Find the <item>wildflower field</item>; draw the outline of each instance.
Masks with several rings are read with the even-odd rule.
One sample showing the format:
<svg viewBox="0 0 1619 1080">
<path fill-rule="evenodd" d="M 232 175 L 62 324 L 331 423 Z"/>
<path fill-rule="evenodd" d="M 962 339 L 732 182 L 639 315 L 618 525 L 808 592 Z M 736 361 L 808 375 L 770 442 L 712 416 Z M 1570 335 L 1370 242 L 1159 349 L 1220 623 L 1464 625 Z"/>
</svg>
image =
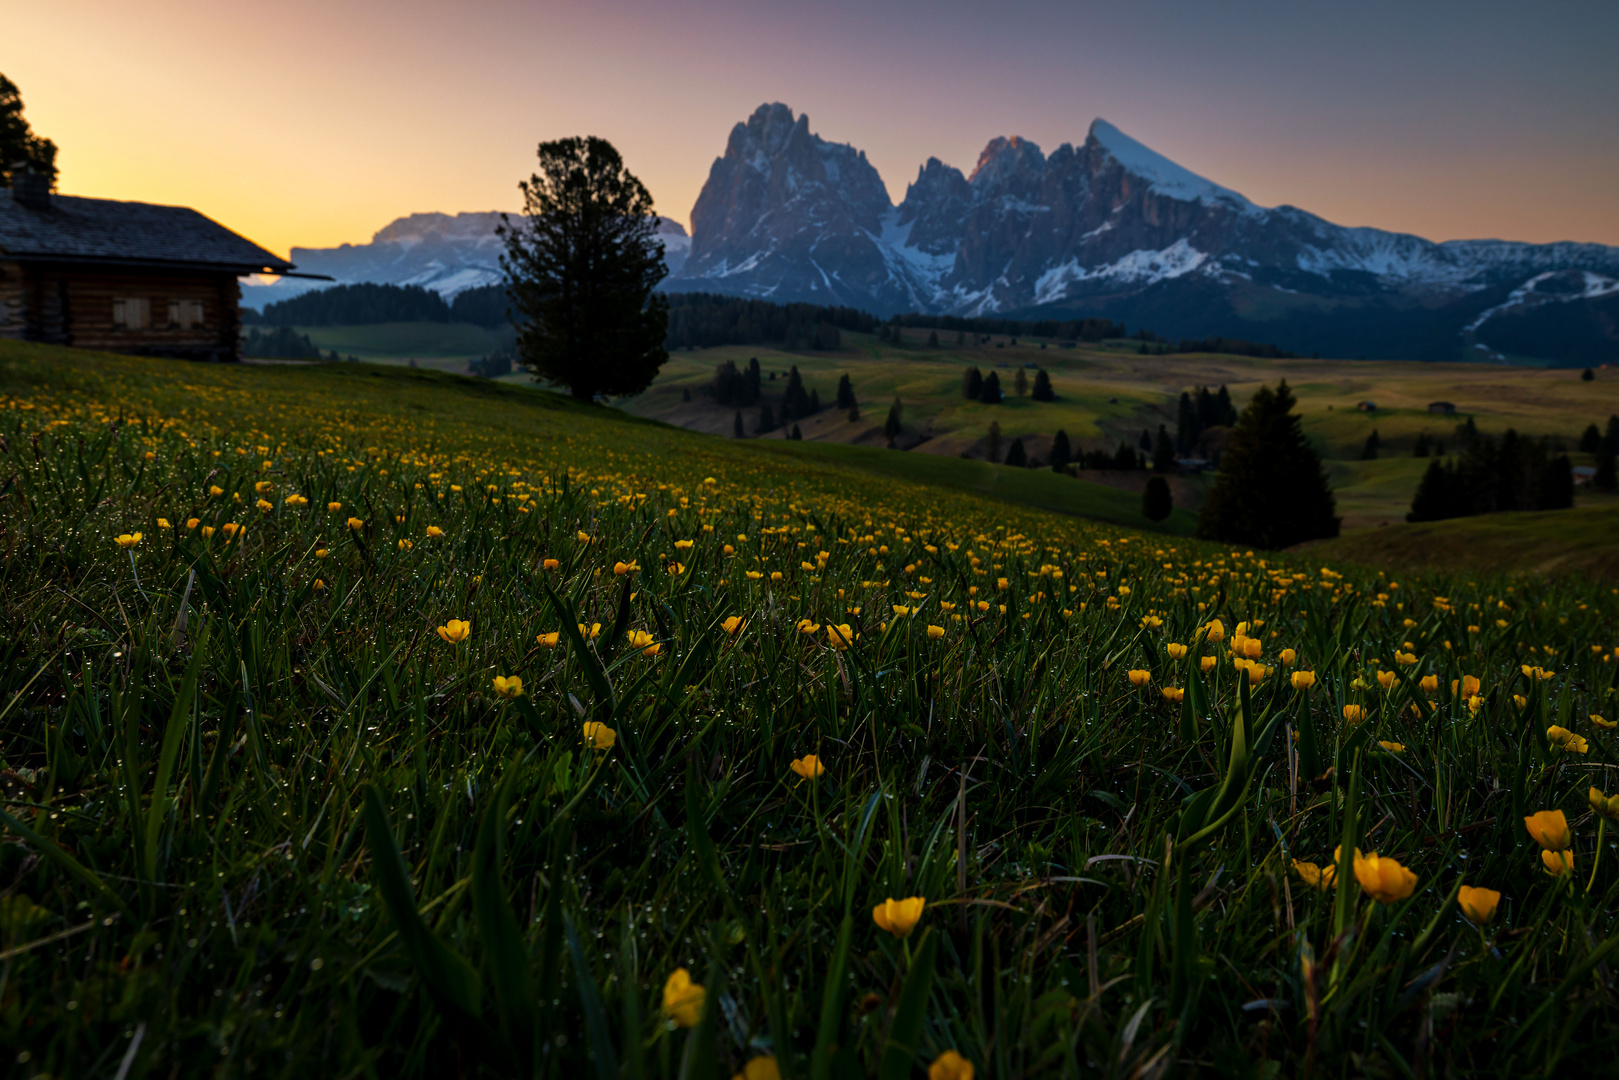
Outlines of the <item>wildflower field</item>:
<svg viewBox="0 0 1619 1080">
<path fill-rule="evenodd" d="M 401 369 L 213 367 L 0 345 L 0 1043 L 13 1076 L 735 1077 L 1555 1076 L 1613 1061 L 1619 864 L 1605 826 L 1619 811 L 1614 763 L 1619 595 L 1594 581 L 1396 575 L 1115 529 L 671 430 L 531 391 Z"/>
</svg>

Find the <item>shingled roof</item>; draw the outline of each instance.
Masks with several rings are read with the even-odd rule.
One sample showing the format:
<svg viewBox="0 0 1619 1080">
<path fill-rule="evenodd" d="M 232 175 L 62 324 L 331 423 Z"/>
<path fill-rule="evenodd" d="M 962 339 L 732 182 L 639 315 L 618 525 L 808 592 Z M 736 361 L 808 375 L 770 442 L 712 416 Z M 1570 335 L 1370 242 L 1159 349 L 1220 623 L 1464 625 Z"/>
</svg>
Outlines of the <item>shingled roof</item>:
<svg viewBox="0 0 1619 1080">
<path fill-rule="evenodd" d="M 14 201 L 11 189 L 0 189 L 0 258 L 206 268 L 245 274 L 259 272 L 284 273 L 294 266 L 191 208 L 101 199 L 51 195 L 47 206 L 37 207 Z"/>
</svg>

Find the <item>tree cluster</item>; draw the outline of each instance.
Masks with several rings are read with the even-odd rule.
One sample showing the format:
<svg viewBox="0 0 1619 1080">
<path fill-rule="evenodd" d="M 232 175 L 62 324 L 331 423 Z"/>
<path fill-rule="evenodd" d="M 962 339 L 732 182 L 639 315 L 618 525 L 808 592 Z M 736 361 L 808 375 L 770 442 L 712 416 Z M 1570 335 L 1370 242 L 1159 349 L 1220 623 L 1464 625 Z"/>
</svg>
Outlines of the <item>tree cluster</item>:
<svg viewBox="0 0 1619 1080">
<path fill-rule="evenodd" d="M 964 398 L 986 404 L 993 405 L 1003 403 L 1004 393 L 998 374 L 992 370 L 986 376 L 975 366 L 970 366 L 963 374 L 962 390 Z M 1046 386 L 1049 390 L 1049 379 Z"/>
<path fill-rule="evenodd" d="M 762 370 L 756 356 L 740 371 L 734 362 L 729 360 L 717 365 L 715 376 L 708 389 L 717 403 L 738 409 L 758 405 L 759 411 L 754 427 L 755 433 L 764 434 L 775 430 L 781 425 L 819 413 L 823 409 L 817 390 L 807 389 L 796 365 L 791 366 L 782 400 L 775 405 L 764 399 Z M 845 374 L 839 383 L 839 407 L 854 408 L 853 391 Z M 743 432 L 740 410 L 734 425 L 739 438 Z"/>
<path fill-rule="evenodd" d="M 473 322 L 493 328 L 506 324 L 504 307 L 494 321 L 470 317 L 477 302 L 467 302 L 467 297 L 490 290 L 474 290 L 460 294 L 453 303 L 446 302 L 441 294 L 418 286 L 360 283 L 319 289 L 267 305 L 261 313 L 242 312 L 244 323 L 271 326 L 347 326 L 402 322 Z"/>
<path fill-rule="evenodd" d="M 1566 509 L 1573 506 L 1573 473 L 1569 456 L 1556 450 L 1549 439 L 1530 439 L 1509 428 L 1498 440 L 1477 432 L 1470 422 L 1465 426 L 1461 454 L 1450 461 L 1432 460 L 1419 484 L 1406 520 L 1413 522 L 1431 521 L 1505 511 Z"/>
<path fill-rule="evenodd" d="M 1176 450 L 1183 455 L 1190 454 L 1198 445 L 1207 430 L 1214 427 L 1230 427 L 1237 423 L 1238 416 L 1226 387 L 1222 384 L 1216 393 L 1211 393 L 1206 386 L 1198 388 L 1195 395 L 1186 391 L 1180 395 L 1175 442 Z"/>
<path fill-rule="evenodd" d="M 761 368 L 756 357 L 750 359 L 745 368 L 739 370 L 734 361 L 727 360 L 717 365 L 715 375 L 710 385 L 710 393 L 718 404 L 739 407 L 751 406 L 758 403 L 761 394 L 762 380 Z"/>
<path fill-rule="evenodd" d="M 22 165 L 36 173 L 47 177 L 54 189 L 58 172 L 55 162 L 58 149 L 51 140 L 35 134 L 23 114 L 24 108 L 19 88 L 10 80 L 0 73 L 0 187 L 12 187 L 14 166 Z"/>
<path fill-rule="evenodd" d="M 911 313 L 890 317 L 889 324 L 906 328 L 952 331 L 958 333 L 958 344 L 964 343 L 960 335 L 971 334 L 975 336 L 991 335 L 1012 337 L 1023 336 L 1094 342 L 1127 336 L 1125 325 L 1105 318 L 1093 318 L 1062 320 L 1018 320 Z"/>
<path fill-rule="evenodd" d="M 293 359 L 323 359 L 323 355 L 306 334 L 299 333 L 287 326 L 271 328 L 262 332 L 256 328 L 250 328 L 243 340 L 243 355 L 256 358 Z"/>
<path fill-rule="evenodd" d="M 841 343 L 840 330 L 869 333 L 878 327 L 878 318 L 858 309 L 802 303 L 783 304 L 705 293 L 673 293 L 669 295 L 669 329 L 666 345 L 670 349 L 741 345 L 777 344 L 790 351 L 839 349 Z"/>
<path fill-rule="evenodd" d="M 1273 344 L 1252 342 L 1240 339 L 1212 336 L 1199 339 L 1181 339 L 1172 347 L 1162 350 L 1167 353 L 1217 353 L 1269 359 L 1297 359 L 1297 354 L 1283 350 Z"/>
<path fill-rule="evenodd" d="M 1269 549 L 1285 548 L 1307 540 L 1337 536 L 1340 528 L 1335 502 L 1320 456 L 1304 435 L 1299 418 L 1291 412 L 1295 400 L 1284 379 L 1275 390 L 1262 386 L 1238 419 L 1224 452 L 1219 475 L 1201 511 L 1198 532 L 1202 538 Z"/>
</svg>

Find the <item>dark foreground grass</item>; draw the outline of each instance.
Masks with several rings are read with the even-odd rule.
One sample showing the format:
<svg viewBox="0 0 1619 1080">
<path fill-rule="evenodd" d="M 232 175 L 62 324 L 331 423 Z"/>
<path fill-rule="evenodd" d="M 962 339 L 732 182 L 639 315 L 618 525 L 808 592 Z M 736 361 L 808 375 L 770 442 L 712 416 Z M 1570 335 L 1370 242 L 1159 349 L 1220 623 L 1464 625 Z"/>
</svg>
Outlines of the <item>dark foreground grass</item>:
<svg viewBox="0 0 1619 1080">
<path fill-rule="evenodd" d="M 612 418 L 552 398 L 424 373 L 223 369 L 16 349 L 0 354 L 0 1041 L 17 1076 L 549 1076 L 553 1077 L 918 1076 L 951 1051 L 986 1076 L 1557 1076 L 1612 1056 L 1619 861 L 1586 792 L 1612 788 L 1616 626 L 1613 589 L 1584 581 L 1398 577 L 1142 535 Z M 1559 809 L 1567 822 L 1566 856 L 1544 856 L 1524 817 Z M 872 908 L 914 896 L 926 901 L 907 937 L 880 926 Z"/>
</svg>

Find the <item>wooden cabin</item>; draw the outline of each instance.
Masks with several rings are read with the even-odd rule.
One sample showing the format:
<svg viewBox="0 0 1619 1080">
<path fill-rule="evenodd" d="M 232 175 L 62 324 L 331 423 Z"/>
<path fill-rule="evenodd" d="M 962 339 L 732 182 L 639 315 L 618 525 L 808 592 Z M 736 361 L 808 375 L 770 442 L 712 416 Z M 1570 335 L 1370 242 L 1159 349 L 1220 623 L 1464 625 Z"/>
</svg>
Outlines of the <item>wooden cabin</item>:
<svg viewBox="0 0 1619 1080">
<path fill-rule="evenodd" d="M 293 265 L 190 208 L 56 195 L 43 177 L 21 172 L 10 189 L 0 189 L 0 337 L 133 354 L 212 360 L 240 360 L 239 277 L 255 273 L 285 274 Z"/>
</svg>

